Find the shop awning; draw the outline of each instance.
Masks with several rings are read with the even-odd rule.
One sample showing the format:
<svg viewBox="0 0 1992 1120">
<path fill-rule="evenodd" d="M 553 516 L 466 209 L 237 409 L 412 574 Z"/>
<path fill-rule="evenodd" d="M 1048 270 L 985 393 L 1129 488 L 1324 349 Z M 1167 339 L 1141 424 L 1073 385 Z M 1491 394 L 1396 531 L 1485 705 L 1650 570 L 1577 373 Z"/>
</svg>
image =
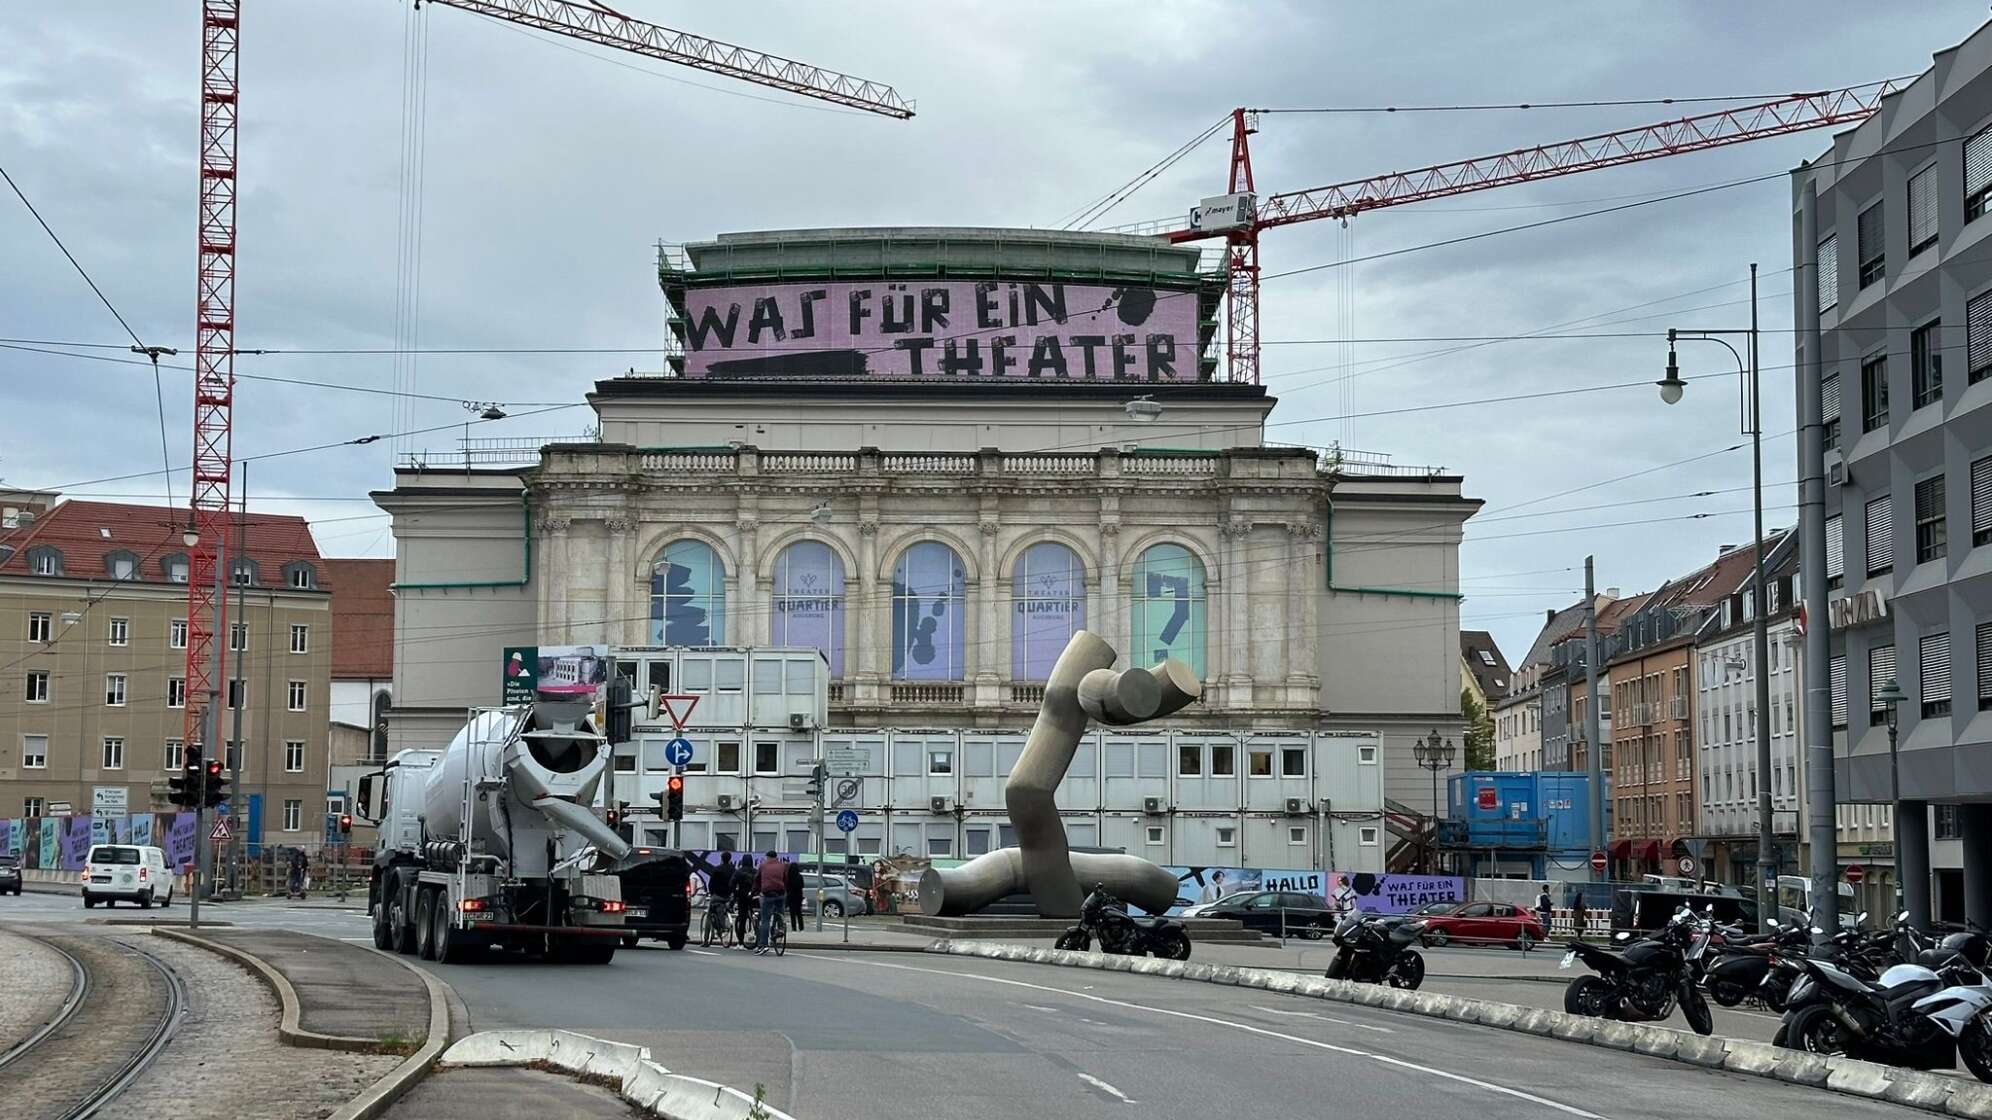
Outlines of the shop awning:
<svg viewBox="0 0 1992 1120">
<path fill-rule="evenodd" d="M 1614 858 L 1621 859 L 1629 858 L 1632 842 L 1628 839 L 1621 839 L 1613 844 L 1611 848 L 1611 854 Z"/>
<path fill-rule="evenodd" d="M 1639 860 L 1657 863 L 1660 857 L 1661 845 L 1657 839 L 1646 841 L 1639 849 Z"/>
</svg>

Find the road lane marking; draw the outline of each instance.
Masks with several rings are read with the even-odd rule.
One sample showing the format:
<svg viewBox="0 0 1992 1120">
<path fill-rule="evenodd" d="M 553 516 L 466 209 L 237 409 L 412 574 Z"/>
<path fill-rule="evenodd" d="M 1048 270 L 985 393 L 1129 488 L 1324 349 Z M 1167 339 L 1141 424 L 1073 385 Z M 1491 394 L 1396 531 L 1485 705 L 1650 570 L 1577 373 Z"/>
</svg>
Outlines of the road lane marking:
<svg viewBox="0 0 1992 1120">
<path fill-rule="evenodd" d="M 1343 1055 L 1369 1059 L 1533 1103 L 1584 1120 L 1608 1120 L 1601 1115 L 1517 1089 L 1465 1075 L 1372 1052 L 1302 1037 L 1229 1019 L 1137 1003 L 1009 978 L 846 957 L 839 962 L 882 968 L 953 977 L 1058 994 L 1137 1011 L 1209 1024 Z M 800 952 L 795 955 L 828 961 L 840 961 L 839 957 Z"/>
<path fill-rule="evenodd" d="M 1282 1016 L 1306 1018 L 1387 1034 L 1395 1032 L 1390 1028 L 1370 1025 L 1313 1012 L 1286 1010 L 1254 1005 L 1253 1009 L 1270 1014 Z"/>
<path fill-rule="evenodd" d="M 1029 1009 L 1041 1012 L 1056 1014 L 1059 1009 L 1052 1007 L 1027 1003 L 1022 1005 Z"/>
<path fill-rule="evenodd" d="M 720 954 L 712 951 L 700 949 L 688 949 L 687 951 L 694 954 L 708 956 L 719 956 Z"/>
<path fill-rule="evenodd" d="M 1092 1075 L 1080 1071 L 1077 1075 L 1079 1079 L 1125 1104 L 1133 1105 L 1137 1103 L 1114 1086 Z"/>
</svg>

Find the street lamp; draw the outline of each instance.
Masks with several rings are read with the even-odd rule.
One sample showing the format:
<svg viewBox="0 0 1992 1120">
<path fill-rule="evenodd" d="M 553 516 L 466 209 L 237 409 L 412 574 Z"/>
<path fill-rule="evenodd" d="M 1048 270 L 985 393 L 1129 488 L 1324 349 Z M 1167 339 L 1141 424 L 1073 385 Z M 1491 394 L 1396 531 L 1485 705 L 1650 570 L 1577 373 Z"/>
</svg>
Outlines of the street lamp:
<svg viewBox="0 0 1992 1120">
<path fill-rule="evenodd" d="M 1428 849 L 1426 871 L 1431 874 L 1436 849 L 1439 815 L 1439 800 L 1437 790 L 1437 779 L 1439 772 L 1450 768 L 1457 750 L 1452 740 L 1442 739 L 1437 729 L 1433 728 L 1426 738 L 1415 741 L 1413 750 L 1415 762 L 1431 774 L 1433 817 L 1431 845 Z"/>
<path fill-rule="evenodd" d="M 1759 377 L 1759 336 L 1757 302 L 1757 265 L 1750 264 L 1751 316 L 1748 328 L 1686 330 L 1668 329 L 1668 356 L 1663 378 L 1657 383 L 1662 401 L 1669 406 L 1682 400 L 1686 384 L 1679 371 L 1675 342 L 1680 339 L 1707 341 L 1724 345 L 1738 364 L 1741 432 L 1751 437 L 1752 452 L 1754 532 L 1752 577 L 1754 608 L 1753 642 L 1755 707 L 1760 717 L 1756 720 L 1755 740 L 1758 781 L 1758 883 L 1774 883 L 1777 869 L 1771 772 L 1768 634 Z M 1744 357 L 1719 335 L 1747 335 L 1749 358 L 1746 366 Z M 1759 907 L 1763 930 L 1769 933 L 1773 907 Z"/>
<path fill-rule="evenodd" d="M 1163 410 L 1162 405 L 1149 395 L 1143 395 L 1125 402 L 1124 409 L 1129 418 L 1139 423 L 1149 423 L 1158 418 Z"/>
<path fill-rule="evenodd" d="M 1902 843 L 1901 802 L 1899 790 L 1898 741 L 1898 707 L 1907 697 L 1892 676 L 1873 697 L 1874 702 L 1883 706 L 1889 744 L 1890 790 L 1892 845 L 1894 855 L 1896 894 L 1895 908 L 1899 913 L 1903 907 L 1905 861 Z M 1926 915 L 1912 915 L 1913 922 L 1920 929 L 1926 920 Z"/>
</svg>

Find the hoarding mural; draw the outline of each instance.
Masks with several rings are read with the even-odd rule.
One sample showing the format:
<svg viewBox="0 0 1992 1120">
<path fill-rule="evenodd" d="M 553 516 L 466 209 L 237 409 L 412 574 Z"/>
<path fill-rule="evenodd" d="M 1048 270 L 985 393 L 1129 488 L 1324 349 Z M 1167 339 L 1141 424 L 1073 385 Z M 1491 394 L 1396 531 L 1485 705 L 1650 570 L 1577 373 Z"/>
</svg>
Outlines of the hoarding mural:
<svg viewBox="0 0 1992 1120">
<path fill-rule="evenodd" d="M 1207 612 L 1203 564 L 1186 549 L 1176 544 L 1160 544 L 1143 551 L 1134 571 L 1132 607 L 1133 648 L 1130 661 L 1135 664 L 1155 664 L 1171 657 L 1185 662 L 1199 678 L 1203 675 Z"/>
<path fill-rule="evenodd" d="M 656 644 L 697 647 L 725 645 L 725 571 L 715 551 L 703 542 L 688 539 L 673 542 L 663 549 L 653 567 L 651 610 L 651 641 Z"/>
<path fill-rule="evenodd" d="M 19 855 L 20 837 L 15 822 L 9 819 L 0 819 L 0 855 Z"/>
<path fill-rule="evenodd" d="M 165 852 L 169 864 L 178 871 L 186 871 L 194 862 L 197 843 L 197 814 L 189 812 L 174 814 L 167 829 Z"/>
<path fill-rule="evenodd" d="M 784 548 L 777 558 L 772 591 L 772 644 L 779 647 L 815 648 L 824 654 L 833 680 L 843 676 L 845 572 L 838 554 L 822 541 L 797 541 Z"/>
<path fill-rule="evenodd" d="M 1025 549 L 1015 569 L 1012 592 L 1013 680 L 1044 681 L 1074 633 L 1085 626 L 1085 575 L 1078 557 L 1071 548 L 1055 542 L 1038 542 Z"/>
<path fill-rule="evenodd" d="M 1163 869 L 1175 875 L 1178 881 L 1177 899 L 1168 913 L 1179 916 L 1186 907 L 1214 902 L 1230 895 L 1268 890 L 1290 891 L 1325 897 L 1327 874 L 1319 870 L 1300 869 L 1195 866 L 1167 866 Z"/>
<path fill-rule="evenodd" d="M 1195 381 L 1198 368 L 1197 293 L 1148 287 L 993 281 L 803 283 L 693 288 L 686 293 L 686 376 L 697 378 L 773 376 L 929 378 L 1002 378 L 1158 382 Z"/>
<path fill-rule="evenodd" d="M 62 870 L 80 870 L 86 862 L 93 837 L 93 818 L 72 816 L 61 819 L 60 836 L 60 857 Z"/>
<path fill-rule="evenodd" d="M 893 579 L 893 679 L 906 680 L 949 681 L 963 678 L 965 630 L 964 625 L 965 571 L 959 557 L 945 544 L 929 541 L 912 544 L 896 563 Z"/>
<path fill-rule="evenodd" d="M 1456 902 L 1465 900 L 1465 881 L 1459 877 L 1336 872 L 1331 874 L 1329 887 L 1331 896 L 1345 884 L 1355 892 L 1355 905 L 1366 912 L 1392 914 L 1405 913 L 1431 902 Z"/>
</svg>

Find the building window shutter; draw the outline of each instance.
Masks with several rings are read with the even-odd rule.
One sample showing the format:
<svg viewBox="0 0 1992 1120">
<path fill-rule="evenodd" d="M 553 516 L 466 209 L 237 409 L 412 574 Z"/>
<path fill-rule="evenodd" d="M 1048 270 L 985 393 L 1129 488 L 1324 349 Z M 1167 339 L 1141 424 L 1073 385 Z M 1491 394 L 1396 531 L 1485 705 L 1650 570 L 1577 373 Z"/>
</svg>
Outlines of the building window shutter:
<svg viewBox="0 0 1992 1120">
<path fill-rule="evenodd" d="M 1935 167 L 1931 165 L 1909 178 L 1907 185 L 1907 212 L 1910 254 L 1914 254 L 1934 243 L 1938 236 L 1938 221 L 1935 190 Z"/>
<path fill-rule="evenodd" d="M 1864 288 L 1885 276 L 1884 207 L 1878 202 L 1861 211 L 1857 219 L 1857 251 L 1859 255 L 1859 287 Z"/>
<path fill-rule="evenodd" d="M 1950 637 L 1948 632 L 1924 636 L 1919 643 L 1919 684 L 1920 699 L 1927 714 L 1938 714 L 1928 711 L 1932 705 L 1941 704 L 1947 711 L 1951 696 Z"/>
<path fill-rule="evenodd" d="M 1822 406 L 1822 420 L 1829 423 L 1839 418 L 1841 409 L 1840 376 L 1836 373 L 1823 378 L 1821 384 Z"/>
<path fill-rule="evenodd" d="M 1971 470 L 1972 529 L 1974 545 L 1983 544 L 1992 539 L 1992 456 L 1973 462 Z"/>
<path fill-rule="evenodd" d="M 1884 722 L 1884 708 L 1877 698 L 1884 685 L 1891 679 L 1896 679 L 1896 653 L 1893 644 L 1873 647 L 1869 652 L 1869 692 L 1871 723 Z"/>
<path fill-rule="evenodd" d="M 1829 581 L 1838 580 L 1844 578 L 1844 536 L 1843 519 L 1839 514 L 1828 518 L 1825 525 L 1826 575 Z"/>
<path fill-rule="evenodd" d="M 1817 259 L 1818 281 L 1818 307 L 1822 312 L 1837 305 L 1838 257 L 1837 235 L 1829 235 L 1818 244 Z"/>
<path fill-rule="evenodd" d="M 1835 728 L 1846 727 L 1848 711 L 1846 661 L 1844 654 L 1830 658 L 1831 723 Z"/>
<path fill-rule="evenodd" d="M 1867 574 L 1872 575 L 1891 568 L 1893 564 L 1892 519 L 1892 505 L 1889 497 L 1884 496 L 1868 503 L 1866 509 L 1867 542 Z"/>
<path fill-rule="evenodd" d="M 1992 128 L 1988 128 L 1967 139 L 1964 146 L 1964 189 L 1967 222 L 1985 212 L 1987 188 L 1992 186 Z"/>
<path fill-rule="evenodd" d="M 1975 383 L 1992 371 L 1992 291 L 1968 301 L 1966 309 L 1966 338 L 1968 382 Z"/>
<path fill-rule="evenodd" d="M 1992 622 L 1976 627 L 1976 668 L 1978 705 L 1981 710 L 1992 708 Z"/>
</svg>

